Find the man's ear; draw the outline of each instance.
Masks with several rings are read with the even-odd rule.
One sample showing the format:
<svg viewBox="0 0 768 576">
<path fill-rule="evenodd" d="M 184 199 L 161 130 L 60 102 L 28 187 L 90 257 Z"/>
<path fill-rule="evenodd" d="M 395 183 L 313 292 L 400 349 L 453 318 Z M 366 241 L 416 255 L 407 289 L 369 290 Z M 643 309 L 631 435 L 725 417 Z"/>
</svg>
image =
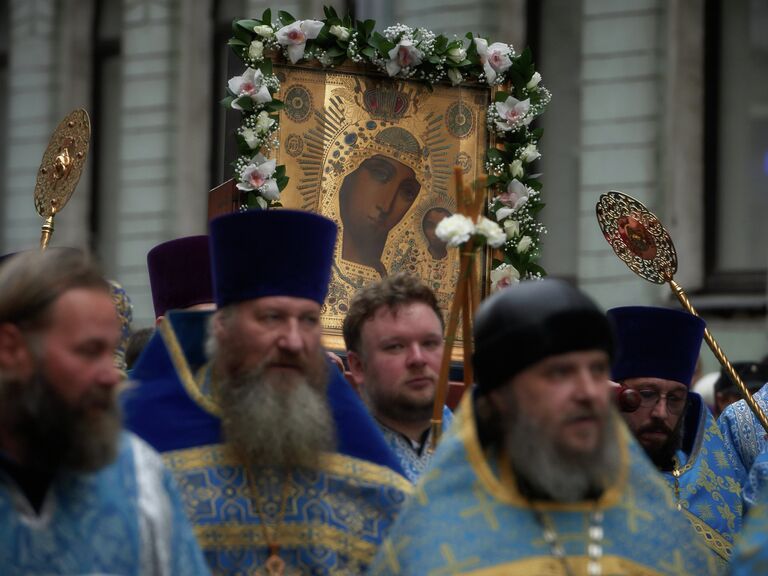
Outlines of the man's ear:
<svg viewBox="0 0 768 576">
<path fill-rule="evenodd" d="M 10 372 L 25 378 L 31 376 L 33 369 L 33 360 L 32 355 L 26 340 L 20 329 L 16 325 L 8 323 L 0 324 L 0 369 Z"/>
<path fill-rule="evenodd" d="M 364 378 L 364 367 L 361 355 L 351 350 L 347 352 L 347 361 L 349 366 L 352 379 L 356 387 L 360 388 L 363 384 Z"/>
<path fill-rule="evenodd" d="M 216 311 L 218 312 L 214 312 L 212 320 L 212 329 L 214 337 L 220 342 L 222 341 L 227 330 L 225 322 L 224 314 L 220 311 Z"/>
<path fill-rule="evenodd" d="M 487 394 L 488 402 L 496 411 L 500 416 L 507 416 L 509 412 L 507 403 L 501 388 L 496 388 L 491 390 Z"/>
</svg>

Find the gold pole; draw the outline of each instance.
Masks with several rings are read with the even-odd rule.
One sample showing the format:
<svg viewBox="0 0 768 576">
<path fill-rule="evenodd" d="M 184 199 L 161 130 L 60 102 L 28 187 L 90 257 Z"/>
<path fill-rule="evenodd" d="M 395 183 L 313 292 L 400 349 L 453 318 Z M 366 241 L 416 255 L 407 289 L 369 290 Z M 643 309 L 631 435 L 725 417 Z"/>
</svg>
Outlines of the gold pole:
<svg viewBox="0 0 768 576">
<path fill-rule="evenodd" d="M 468 268 L 472 263 L 472 246 L 475 242 L 470 238 L 467 248 L 467 252 L 461 254 L 459 277 L 456 290 L 449 314 L 444 350 L 433 408 L 433 415 L 431 421 L 431 429 L 432 433 L 430 449 L 434 450 L 437 446 L 442 430 L 442 419 L 443 407 L 446 402 L 451 353 L 458 324 L 459 312 L 466 298 Z"/>
<path fill-rule="evenodd" d="M 715 356 L 727 372 L 732 381 L 736 383 L 749 407 L 757 418 L 764 429 L 768 434 L 768 419 L 757 404 L 747 388 L 712 335 L 706 327 L 704 333 L 704 338 Z M 675 295 L 688 312 L 698 317 L 699 316 L 687 297 L 682 287 L 669 277 L 668 281 Z"/>
<path fill-rule="evenodd" d="M 56 213 L 56 204 L 55 199 L 51 201 L 52 208 L 50 216 L 47 217 L 41 228 L 41 232 L 40 247 L 41 251 L 45 251 L 47 248 L 54 231 L 54 220 Z"/>
</svg>

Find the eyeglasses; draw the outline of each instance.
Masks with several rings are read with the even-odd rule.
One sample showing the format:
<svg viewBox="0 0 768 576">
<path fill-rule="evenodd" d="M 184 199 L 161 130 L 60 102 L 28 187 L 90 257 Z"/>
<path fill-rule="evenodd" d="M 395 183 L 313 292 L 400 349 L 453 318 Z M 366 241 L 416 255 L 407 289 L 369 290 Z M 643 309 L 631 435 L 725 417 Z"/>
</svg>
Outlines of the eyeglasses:
<svg viewBox="0 0 768 576">
<path fill-rule="evenodd" d="M 688 393 L 676 391 L 667 393 L 661 393 L 657 390 L 653 389 L 640 389 L 636 391 L 640 397 L 640 406 L 647 409 L 652 409 L 658 404 L 661 399 L 665 399 L 666 409 L 671 414 L 677 415 L 682 412 L 686 405 Z"/>
</svg>

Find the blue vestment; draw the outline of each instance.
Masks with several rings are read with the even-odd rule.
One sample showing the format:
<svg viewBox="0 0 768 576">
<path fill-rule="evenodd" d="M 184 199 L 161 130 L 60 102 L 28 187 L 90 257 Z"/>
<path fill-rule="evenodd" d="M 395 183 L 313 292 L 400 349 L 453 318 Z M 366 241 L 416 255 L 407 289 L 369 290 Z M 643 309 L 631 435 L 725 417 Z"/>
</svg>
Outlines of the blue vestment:
<svg viewBox="0 0 768 576">
<path fill-rule="evenodd" d="M 735 535 L 740 531 L 743 516 L 741 487 L 747 472 L 726 448 L 722 436 L 712 415 L 698 394 L 691 393 L 689 406 L 686 412 L 682 449 L 677 451 L 679 478 L 675 479 L 673 472 L 666 470 L 663 474 L 676 497 L 679 492 L 679 506 L 691 522 L 694 528 L 708 546 L 725 560 L 730 559 Z"/>
<path fill-rule="evenodd" d="M 397 458 L 406 476 L 411 482 L 416 483 L 421 475 L 425 472 L 433 454 L 430 448 L 432 433 L 431 426 L 421 447 L 414 447 L 412 441 L 399 432 L 379 423 L 384 439 Z M 453 419 L 453 413 L 444 405 L 442 419 L 442 426 L 443 434 L 447 431 Z"/>
<path fill-rule="evenodd" d="M 484 452 L 478 439 L 471 397 L 466 396 L 447 435 L 442 439 L 429 470 L 417 484 L 415 493 L 401 513 L 371 569 L 370 574 L 423 576 L 456 574 L 471 575 L 561 575 L 566 573 L 563 562 L 553 556 L 551 543 L 545 541 L 543 528 L 531 502 L 520 494 L 509 466 Z M 536 502 L 536 509 L 548 518 L 564 551 L 565 559 L 573 574 L 587 574 L 588 548 L 591 532 L 588 518 L 595 513 L 602 513 L 601 574 L 633 574 L 638 576 L 691 574 L 696 575 L 718 574 L 724 571 L 723 563 L 695 535 L 689 522 L 675 510 L 669 489 L 623 424 L 616 416 L 611 424 L 619 438 L 621 467 L 615 482 L 597 502 L 564 503 Z"/>
<path fill-rule="evenodd" d="M 361 573 L 366 569 L 411 487 L 372 418 L 367 413 L 359 398 L 337 369 L 331 367 L 328 394 L 337 432 L 337 452 L 322 455 L 317 469 L 293 469 L 288 476 L 273 469 L 259 469 L 248 475 L 238 456 L 222 441 L 220 411 L 212 395 L 203 350 L 208 313 L 173 311 L 165 319 L 137 363 L 132 375 L 138 384 L 124 396 L 125 424 L 159 449 L 175 475 L 205 557 L 215 574 L 233 574 L 262 567 L 268 556 L 267 537 L 280 544 L 279 556 L 290 566 L 304 573 L 320 574 Z M 266 501 L 270 518 L 265 532 L 259 509 Z"/>
<path fill-rule="evenodd" d="M 52 482 L 39 514 L 35 513 L 19 488 L 10 477 L 0 472 L 0 571 L 4 575 L 97 574 L 119 574 L 123 576 L 147 576 L 204 575 L 209 573 L 186 516 L 170 473 L 164 468 L 161 458 L 142 441 L 128 432 L 120 437 L 119 452 L 115 462 L 97 472 L 88 474 L 60 473 Z"/>
<path fill-rule="evenodd" d="M 737 542 L 730 566 L 732 576 L 752 576 L 768 574 L 768 494 L 764 485 L 763 491 L 758 497 L 758 504 L 750 509 L 743 530 L 737 539 Z"/>
<path fill-rule="evenodd" d="M 759 502 L 759 493 L 765 494 L 764 488 L 768 487 L 768 454 L 766 454 L 766 433 L 756 416 L 751 411 L 745 400 L 740 400 L 725 409 L 717 421 L 725 442 L 726 449 L 743 467 L 748 472 L 743 487 L 743 497 L 746 506 L 751 506 Z M 768 385 L 764 385 L 761 389 L 754 394 L 753 398 L 764 413 L 768 414 Z"/>
</svg>

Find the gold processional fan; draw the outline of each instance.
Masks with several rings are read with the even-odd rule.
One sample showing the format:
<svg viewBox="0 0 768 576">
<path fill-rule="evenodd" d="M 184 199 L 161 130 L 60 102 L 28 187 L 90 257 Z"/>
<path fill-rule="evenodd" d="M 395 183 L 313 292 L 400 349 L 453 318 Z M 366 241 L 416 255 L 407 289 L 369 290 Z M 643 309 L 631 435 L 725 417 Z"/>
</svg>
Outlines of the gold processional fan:
<svg viewBox="0 0 768 576">
<path fill-rule="evenodd" d="M 677 270 L 677 256 L 672 240 L 658 218 L 636 199 L 617 191 L 611 191 L 601 196 L 596 206 L 596 213 L 599 224 L 605 238 L 616 254 L 634 273 L 651 282 L 658 284 L 668 283 L 675 295 L 686 310 L 697 317 L 698 315 L 682 288 L 673 278 Z M 705 328 L 704 338 L 717 359 L 740 389 L 742 395 L 764 429 L 768 432 L 768 420 L 749 392 L 745 385 L 707 328 Z"/>
<path fill-rule="evenodd" d="M 82 109 L 76 109 L 63 119 L 52 135 L 41 162 L 37 177 L 34 195 L 35 208 L 40 216 L 45 219 L 41 232 L 40 249 L 46 250 L 54 230 L 54 218 L 63 208 L 69 200 L 80 179 L 88 151 L 90 138 L 90 121 L 87 112 Z"/>
</svg>

